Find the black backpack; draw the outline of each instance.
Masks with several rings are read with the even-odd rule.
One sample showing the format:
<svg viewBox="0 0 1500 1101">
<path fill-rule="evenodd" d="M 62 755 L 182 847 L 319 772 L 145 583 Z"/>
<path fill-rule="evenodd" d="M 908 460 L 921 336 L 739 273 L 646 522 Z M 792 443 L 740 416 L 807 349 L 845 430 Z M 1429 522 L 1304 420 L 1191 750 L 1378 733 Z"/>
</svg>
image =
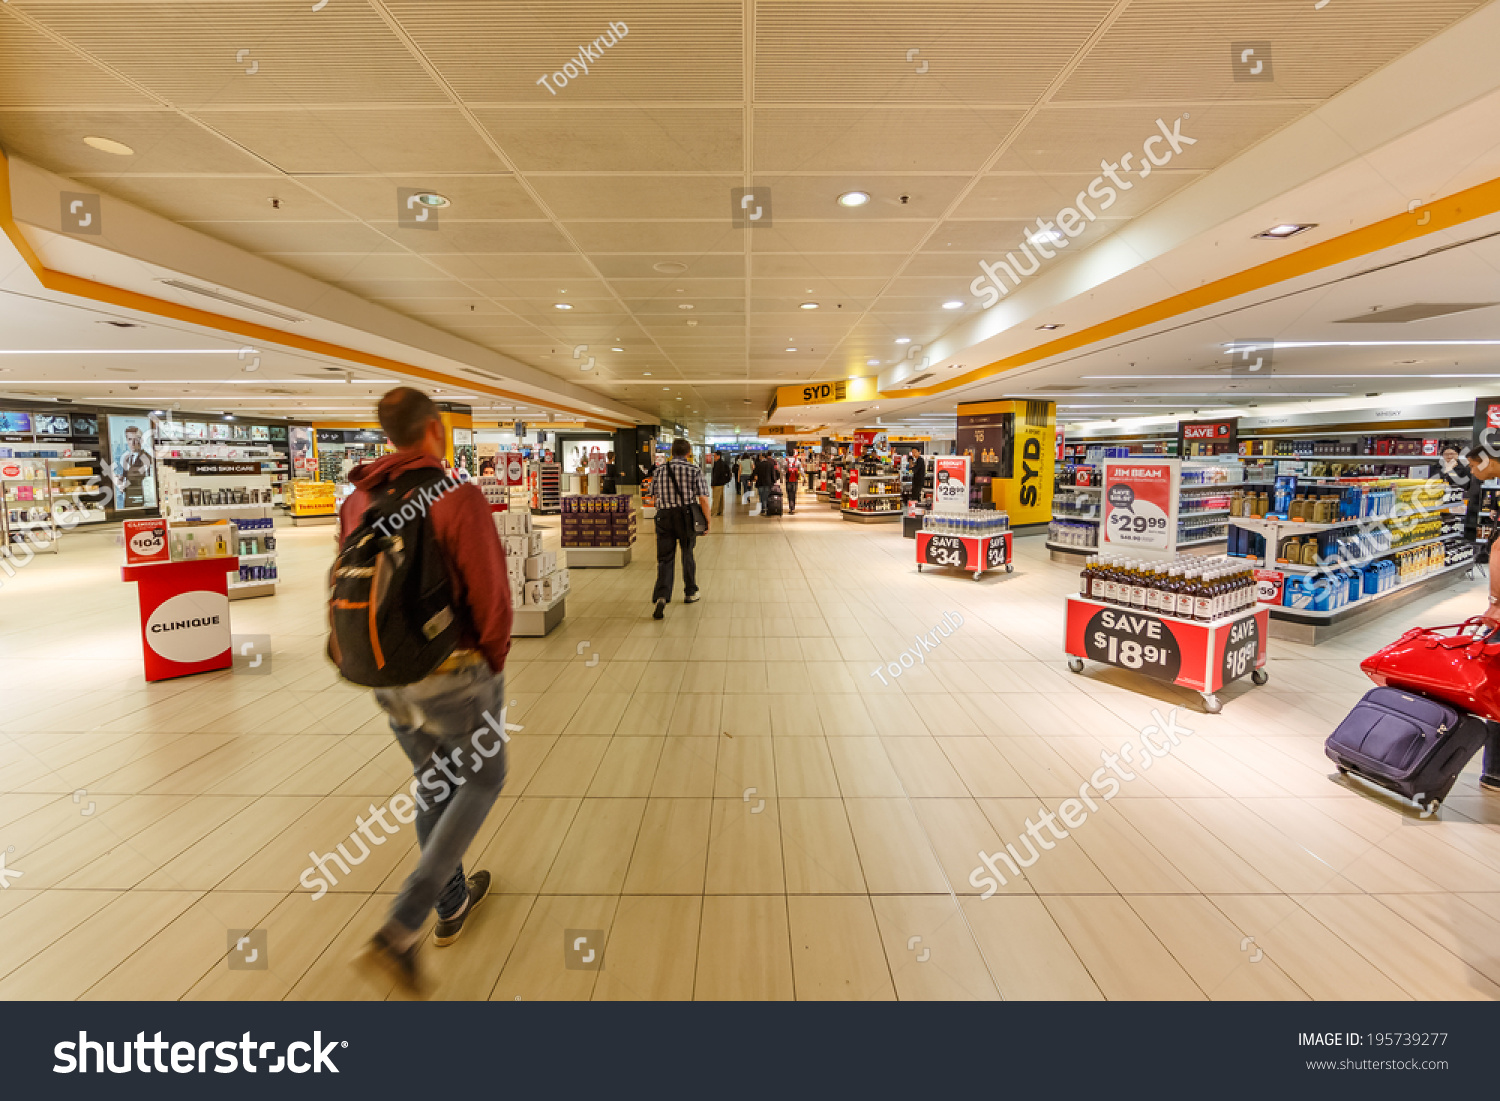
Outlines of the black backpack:
<svg viewBox="0 0 1500 1101">
<path fill-rule="evenodd" d="M 447 566 L 434 534 L 428 511 L 435 500 L 458 485 L 439 469 L 424 468 L 403 474 L 376 492 L 359 525 L 344 540 L 333 570 L 329 609 L 330 631 L 328 654 L 346 679 L 366 687 L 395 687 L 414 683 L 431 674 L 455 649 L 461 630 L 461 612 L 454 607 Z"/>
</svg>

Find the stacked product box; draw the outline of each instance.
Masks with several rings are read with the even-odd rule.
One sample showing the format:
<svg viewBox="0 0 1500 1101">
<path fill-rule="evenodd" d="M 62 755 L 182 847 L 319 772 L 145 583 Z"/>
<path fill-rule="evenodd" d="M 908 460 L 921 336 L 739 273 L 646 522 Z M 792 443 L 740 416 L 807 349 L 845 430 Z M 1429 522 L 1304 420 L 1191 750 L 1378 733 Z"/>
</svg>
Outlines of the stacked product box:
<svg viewBox="0 0 1500 1101">
<path fill-rule="evenodd" d="M 635 542 L 637 519 L 632 500 L 629 495 L 577 495 L 562 498 L 562 544 L 565 548 L 628 547 Z"/>
<path fill-rule="evenodd" d="M 495 524 L 506 552 L 506 562 L 513 607 L 547 605 L 570 589 L 570 571 L 558 568 L 557 553 L 543 550 L 543 533 L 533 529 L 531 512 L 522 510 L 494 513 Z"/>
</svg>

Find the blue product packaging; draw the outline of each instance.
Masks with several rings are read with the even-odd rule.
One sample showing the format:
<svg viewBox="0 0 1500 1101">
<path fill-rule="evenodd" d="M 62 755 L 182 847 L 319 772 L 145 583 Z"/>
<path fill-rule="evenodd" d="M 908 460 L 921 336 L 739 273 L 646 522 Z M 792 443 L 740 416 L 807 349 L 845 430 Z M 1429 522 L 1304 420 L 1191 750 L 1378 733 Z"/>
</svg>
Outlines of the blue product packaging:
<svg viewBox="0 0 1500 1101">
<path fill-rule="evenodd" d="M 1325 612 L 1333 610 L 1333 603 L 1335 587 L 1326 575 L 1319 575 L 1310 579 L 1307 587 L 1310 592 L 1310 607 L 1311 611 Z"/>
</svg>

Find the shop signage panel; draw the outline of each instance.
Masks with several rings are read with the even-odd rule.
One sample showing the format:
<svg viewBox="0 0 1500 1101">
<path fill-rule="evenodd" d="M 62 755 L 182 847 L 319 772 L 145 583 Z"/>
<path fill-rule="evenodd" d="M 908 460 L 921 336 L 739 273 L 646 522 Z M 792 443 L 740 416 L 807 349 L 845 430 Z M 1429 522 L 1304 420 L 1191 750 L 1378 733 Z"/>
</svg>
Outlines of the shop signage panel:
<svg viewBox="0 0 1500 1101">
<path fill-rule="evenodd" d="M 953 456 L 938 456 L 933 459 L 934 481 L 934 511 L 941 514 L 962 514 L 969 510 L 970 465 L 968 457 L 963 455 Z"/>
<path fill-rule="evenodd" d="M 1100 549 L 1149 555 L 1155 557 L 1168 556 L 1175 552 L 1180 468 L 1178 459 L 1105 459 L 1103 477 L 1103 510 Z"/>
</svg>

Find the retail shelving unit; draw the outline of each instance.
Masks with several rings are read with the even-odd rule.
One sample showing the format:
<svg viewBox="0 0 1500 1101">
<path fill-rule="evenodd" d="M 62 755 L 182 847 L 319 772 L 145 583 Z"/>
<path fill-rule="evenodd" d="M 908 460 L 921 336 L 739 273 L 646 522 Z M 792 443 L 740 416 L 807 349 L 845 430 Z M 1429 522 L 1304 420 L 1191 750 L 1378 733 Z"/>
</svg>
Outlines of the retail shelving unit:
<svg viewBox="0 0 1500 1101">
<path fill-rule="evenodd" d="M 894 473 L 878 474 L 855 473 L 851 478 L 852 489 L 840 510 L 844 520 L 862 523 L 883 522 L 894 522 L 901 520 L 901 497 L 899 492 L 900 476 Z"/>
<path fill-rule="evenodd" d="M 1441 498 L 1409 507 L 1410 502 L 1397 502 L 1403 512 L 1320 522 L 1285 519 L 1274 516 L 1234 516 L 1231 525 L 1263 537 L 1263 553 L 1241 556 L 1255 564 L 1270 608 L 1272 636 L 1312 644 L 1335 637 L 1376 615 L 1396 609 L 1424 592 L 1452 583 L 1452 575 L 1473 565 L 1474 545 L 1465 540 L 1461 515 L 1467 505 L 1460 490 L 1443 486 Z M 1420 486 L 1398 486 L 1393 479 L 1360 481 L 1317 480 L 1314 486 L 1419 492 Z M 1319 558 L 1314 562 L 1283 560 L 1288 540 L 1307 538 L 1309 544 L 1320 535 Z M 1439 522 L 1435 533 L 1406 538 L 1401 531 L 1393 535 L 1383 521 L 1399 520 L 1403 526 Z M 1394 563 L 1396 582 L 1369 592 L 1369 573 L 1383 562 Z M 1324 549 L 1330 532 L 1339 533 L 1358 546 L 1357 553 Z M 1358 596 L 1350 600 L 1339 585 L 1358 585 Z M 1313 598 L 1343 592 L 1338 601 Z M 1309 484 L 1298 478 L 1298 490 Z"/>
<path fill-rule="evenodd" d="M 528 475 L 532 497 L 532 512 L 545 515 L 558 514 L 561 510 L 562 482 L 562 464 L 553 462 L 538 462 L 530 464 Z"/>
<path fill-rule="evenodd" d="M 1101 511 L 1101 486 L 1057 486 L 1054 491 L 1053 509 L 1046 544 L 1054 560 L 1071 561 L 1080 556 L 1091 555 L 1097 551 L 1099 522 Z"/>
<path fill-rule="evenodd" d="M 15 554 L 11 549 L 15 544 L 24 542 L 32 552 L 57 553 L 59 533 L 56 521 L 53 472 L 56 462 L 73 460 L 38 457 L 0 459 L 0 504 L 4 505 L 0 517 L 0 527 L 6 554 Z"/>
<path fill-rule="evenodd" d="M 254 544 L 254 552 L 239 557 L 236 576 L 228 581 L 228 597 L 232 600 L 274 595 L 278 578 L 272 517 L 274 492 L 269 475 L 263 472 L 258 458 L 244 457 L 239 459 L 171 458 L 158 462 L 158 492 L 162 517 L 172 524 L 230 521 L 239 527 L 238 536 L 241 545 Z"/>
</svg>

